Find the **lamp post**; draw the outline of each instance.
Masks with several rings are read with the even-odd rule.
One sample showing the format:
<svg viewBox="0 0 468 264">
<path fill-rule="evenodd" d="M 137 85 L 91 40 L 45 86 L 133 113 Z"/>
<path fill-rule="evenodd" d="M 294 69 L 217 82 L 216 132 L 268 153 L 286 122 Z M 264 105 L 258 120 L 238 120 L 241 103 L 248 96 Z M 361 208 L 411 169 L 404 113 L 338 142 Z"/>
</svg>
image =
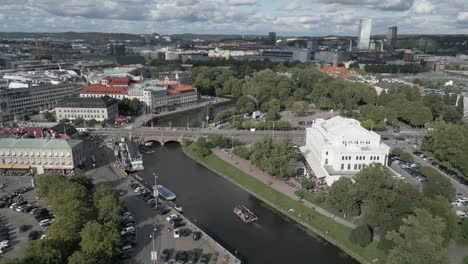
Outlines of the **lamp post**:
<svg viewBox="0 0 468 264">
<path fill-rule="evenodd" d="M 152 238 L 152 247 L 151 256 L 150 254 L 151 258 L 151 259 L 153 262 L 155 264 L 157 263 L 157 254 L 155 250 L 155 233 L 157 230 L 157 228 L 154 228 L 152 234 L 151 236 L 150 234 L 150 238 Z"/>
</svg>

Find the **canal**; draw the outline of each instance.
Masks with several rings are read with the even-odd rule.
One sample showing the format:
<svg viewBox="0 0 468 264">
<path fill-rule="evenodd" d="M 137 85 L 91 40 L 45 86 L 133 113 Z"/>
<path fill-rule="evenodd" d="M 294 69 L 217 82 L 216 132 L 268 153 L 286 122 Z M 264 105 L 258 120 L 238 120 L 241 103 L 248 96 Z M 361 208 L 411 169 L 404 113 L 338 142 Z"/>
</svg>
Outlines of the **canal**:
<svg viewBox="0 0 468 264">
<path fill-rule="evenodd" d="M 156 153 L 144 156 L 145 170 L 143 176 L 144 180 L 149 183 L 155 182 L 151 173 L 156 172 L 158 176 L 158 183 L 167 187 L 177 194 L 177 203 L 183 206 L 185 215 L 226 248 L 230 249 L 234 254 L 235 250 L 245 263 L 262 264 L 289 263 L 300 264 L 321 263 L 334 264 L 357 263 L 338 248 L 321 239 L 310 236 L 296 223 L 242 189 L 202 166 L 185 155 L 179 143 L 169 143 L 163 146 L 155 146 Z M 255 212 L 259 218 L 257 222 L 245 224 L 233 214 L 232 208 L 240 204 L 245 205 Z"/>
</svg>

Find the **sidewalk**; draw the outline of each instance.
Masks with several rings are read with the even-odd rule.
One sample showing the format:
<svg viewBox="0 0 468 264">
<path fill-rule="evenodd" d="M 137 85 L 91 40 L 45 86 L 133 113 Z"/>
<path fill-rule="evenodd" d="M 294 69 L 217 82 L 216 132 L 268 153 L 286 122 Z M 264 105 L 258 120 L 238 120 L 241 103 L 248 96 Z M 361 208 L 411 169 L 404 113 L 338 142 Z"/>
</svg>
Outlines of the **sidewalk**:
<svg viewBox="0 0 468 264">
<path fill-rule="evenodd" d="M 274 177 L 259 169 L 255 166 L 249 161 L 238 157 L 234 155 L 226 154 L 220 149 L 213 149 L 213 154 L 214 154 L 226 162 L 234 166 L 242 171 L 247 174 L 254 177 L 258 180 L 267 184 L 270 182 L 269 186 L 276 190 L 293 199 L 297 201 L 298 197 L 294 192 L 299 189 L 297 189 L 290 186 L 281 181 L 275 180 Z M 348 221 L 333 214 L 322 208 L 317 206 L 306 200 L 302 200 L 303 204 L 319 213 L 332 219 L 336 222 L 346 226 L 353 229 L 357 226 L 356 225 Z"/>
</svg>

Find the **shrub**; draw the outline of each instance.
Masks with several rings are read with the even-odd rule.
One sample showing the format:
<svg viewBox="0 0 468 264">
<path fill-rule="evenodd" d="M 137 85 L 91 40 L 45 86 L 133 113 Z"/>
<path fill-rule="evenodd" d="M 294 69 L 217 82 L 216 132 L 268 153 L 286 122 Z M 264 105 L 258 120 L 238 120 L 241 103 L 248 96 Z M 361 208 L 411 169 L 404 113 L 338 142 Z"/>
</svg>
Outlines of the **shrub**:
<svg viewBox="0 0 468 264">
<path fill-rule="evenodd" d="M 360 225 L 351 231 L 349 239 L 352 243 L 356 244 L 362 247 L 366 247 L 368 245 L 372 242 L 372 233 L 368 225 Z"/>
<path fill-rule="evenodd" d="M 246 159 L 250 159 L 251 152 L 249 148 L 241 146 L 237 147 L 235 147 L 233 151 L 234 155 L 235 155 L 241 158 Z"/>
</svg>

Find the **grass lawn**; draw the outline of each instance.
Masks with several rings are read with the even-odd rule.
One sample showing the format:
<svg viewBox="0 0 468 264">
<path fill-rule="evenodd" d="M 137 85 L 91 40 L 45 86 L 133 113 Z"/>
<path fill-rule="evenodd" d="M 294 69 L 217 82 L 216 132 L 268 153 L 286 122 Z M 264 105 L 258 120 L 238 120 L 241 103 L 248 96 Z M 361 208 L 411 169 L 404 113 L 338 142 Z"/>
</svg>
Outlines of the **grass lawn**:
<svg viewBox="0 0 468 264">
<path fill-rule="evenodd" d="M 301 222 L 309 227 L 321 233 L 329 239 L 334 240 L 336 244 L 359 260 L 370 262 L 375 259 L 382 260 L 374 263 L 382 263 L 385 258 L 383 252 L 376 248 L 375 242 L 364 248 L 358 246 L 351 243 L 348 239 L 351 229 L 336 222 L 320 214 L 270 187 L 220 159 L 216 155 L 211 154 L 203 158 L 199 158 L 191 152 L 190 146 L 184 148 L 185 153 L 192 158 L 198 161 L 207 167 L 229 178 L 241 186 L 279 208 L 287 215 Z M 287 211 L 291 209 L 295 212 Z"/>
</svg>

